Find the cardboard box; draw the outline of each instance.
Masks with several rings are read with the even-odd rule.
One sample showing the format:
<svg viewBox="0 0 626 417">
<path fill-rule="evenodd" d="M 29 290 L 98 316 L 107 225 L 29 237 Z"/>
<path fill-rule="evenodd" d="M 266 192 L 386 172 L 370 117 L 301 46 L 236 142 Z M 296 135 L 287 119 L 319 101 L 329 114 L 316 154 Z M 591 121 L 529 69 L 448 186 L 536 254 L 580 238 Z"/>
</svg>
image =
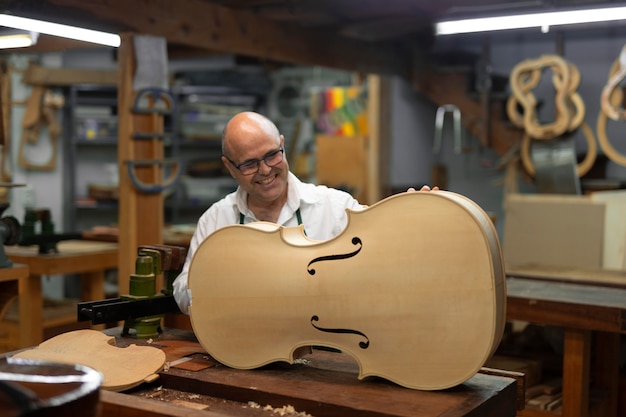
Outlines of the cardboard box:
<svg viewBox="0 0 626 417">
<path fill-rule="evenodd" d="M 606 202 L 588 196 L 535 194 L 512 194 L 505 200 L 505 216 L 504 237 L 502 247 L 507 269 L 529 266 L 545 266 L 590 269 L 603 268 L 606 209 Z"/>
</svg>

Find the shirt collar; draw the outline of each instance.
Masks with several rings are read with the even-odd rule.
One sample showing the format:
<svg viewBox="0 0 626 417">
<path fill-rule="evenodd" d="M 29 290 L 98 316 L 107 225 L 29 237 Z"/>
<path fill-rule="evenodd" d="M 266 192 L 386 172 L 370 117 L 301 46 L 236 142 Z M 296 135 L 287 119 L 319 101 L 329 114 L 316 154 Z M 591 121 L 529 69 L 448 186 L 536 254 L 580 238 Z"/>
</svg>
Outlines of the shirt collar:
<svg viewBox="0 0 626 417">
<path fill-rule="evenodd" d="M 288 209 L 294 212 L 304 204 L 313 204 L 318 201 L 319 197 L 314 191 L 313 187 L 308 187 L 303 183 L 290 171 L 288 174 L 288 195 L 286 205 Z M 238 186 L 236 193 L 235 205 L 239 213 L 245 213 L 246 215 L 250 215 L 247 203 L 247 199 L 248 193 Z"/>
<path fill-rule="evenodd" d="M 294 211 L 301 207 L 302 204 L 313 204 L 318 201 L 319 197 L 313 190 L 313 187 L 308 187 L 307 184 L 302 183 L 292 172 L 289 172 L 288 181 L 289 184 L 288 189 L 288 196 L 287 203 L 288 207 L 294 210 Z"/>
</svg>

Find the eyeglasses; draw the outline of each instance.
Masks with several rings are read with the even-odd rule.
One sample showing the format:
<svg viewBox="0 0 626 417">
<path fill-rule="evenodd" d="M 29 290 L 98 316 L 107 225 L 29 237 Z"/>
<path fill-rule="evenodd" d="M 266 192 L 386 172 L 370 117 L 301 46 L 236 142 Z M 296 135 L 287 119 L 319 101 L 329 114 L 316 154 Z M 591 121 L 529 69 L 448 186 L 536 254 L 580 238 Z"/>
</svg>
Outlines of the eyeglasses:
<svg viewBox="0 0 626 417">
<path fill-rule="evenodd" d="M 267 154 L 261 159 L 257 159 L 249 160 L 240 164 L 236 164 L 236 163 L 226 156 L 226 157 L 231 164 L 240 171 L 242 175 L 250 175 L 254 174 L 258 172 L 260 165 L 261 160 L 269 167 L 273 167 L 277 165 L 283 161 L 283 157 L 284 151 L 283 146 L 278 149 Z"/>
</svg>

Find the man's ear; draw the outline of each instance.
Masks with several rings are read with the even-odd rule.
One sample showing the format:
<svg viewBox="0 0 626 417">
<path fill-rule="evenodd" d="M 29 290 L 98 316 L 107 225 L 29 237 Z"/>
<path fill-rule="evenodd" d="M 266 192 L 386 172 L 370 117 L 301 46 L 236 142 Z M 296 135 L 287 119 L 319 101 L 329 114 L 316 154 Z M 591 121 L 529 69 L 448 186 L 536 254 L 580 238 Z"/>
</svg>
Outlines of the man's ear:
<svg viewBox="0 0 626 417">
<path fill-rule="evenodd" d="M 225 156 L 221 156 L 221 160 L 229 172 L 232 178 L 236 179 L 234 170 L 236 169 L 236 168 L 232 166 L 232 165 Z"/>
</svg>

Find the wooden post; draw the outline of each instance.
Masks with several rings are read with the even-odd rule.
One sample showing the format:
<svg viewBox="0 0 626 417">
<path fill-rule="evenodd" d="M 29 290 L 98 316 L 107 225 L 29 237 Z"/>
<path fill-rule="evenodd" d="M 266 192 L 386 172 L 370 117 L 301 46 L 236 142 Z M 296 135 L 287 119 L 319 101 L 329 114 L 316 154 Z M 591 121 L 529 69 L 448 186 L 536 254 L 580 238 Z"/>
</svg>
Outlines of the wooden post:
<svg viewBox="0 0 626 417">
<path fill-rule="evenodd" d="M 564 355 L 563 368 L 563 391 L 573 394 L 563 398 L 562 416 L 565 417 L 575 416 L 580 417 L 587 417 L 589 412 L 589 382 L 590 358 L 591 332 L 588 330 L 566 328 L 565 332 L 564 347 L 565 351 L 570 353 Z"/>
<path fill-rule="evenodd" d="M 389 187 L 390 119 L 389 85 L 386 79 L 378 75 L 369 75 L 367 79 L 368 91 L 368 105 L 367 109 L 368 115 L 367 162 L 367 171 L 366 200 L 360 202 L 370 205 L 388 196 L 390 192 Z"/>
<path fill-rule="evenodd" d="M 118 272 L 119 294 L 129 293 L 130 274 L 134 273 L 138 246 L 162 244 L 163 214 L 163 193 L 144 193 L 137 189 L 130 178 L 128 165 L 129 161 L 150 160 L 163 160 L 163 142 L 157 138 L 149 139 L 133 140 L 133 132 L 163 132 L 163 116 L 155 114 L 138 114 L 132 111 L 137 93 L 134 88 L 133 83 L 136 67 L 135 53 L 132 34 L 124 34 L 118 51 L 119 73 L 118 96 L 118 121 L 119 125 L 118 144 L 119 184 L 119 263 Z M 137 178 L 147 183 L 161 182 L 162 174 L 162 165 L 135 167 Z"/>
<path fill-rule="evenodd" d="M 620 363 L 620 345 L 621 335 L 617 333 L 607 332 L 594 332 L 593 336 L 593 347 L 595 350 L 594 358 L 595 360 L 591 367 L 591 372 L 590 379 L 594 382 L 596 387 L 608 393 L 607 408 L 607 416 L 617 416 L 619 409 L 618 405 L 619 395 L 619 383 L 620 371 L 619 367 L 614 365 Z"/>
</svg>

